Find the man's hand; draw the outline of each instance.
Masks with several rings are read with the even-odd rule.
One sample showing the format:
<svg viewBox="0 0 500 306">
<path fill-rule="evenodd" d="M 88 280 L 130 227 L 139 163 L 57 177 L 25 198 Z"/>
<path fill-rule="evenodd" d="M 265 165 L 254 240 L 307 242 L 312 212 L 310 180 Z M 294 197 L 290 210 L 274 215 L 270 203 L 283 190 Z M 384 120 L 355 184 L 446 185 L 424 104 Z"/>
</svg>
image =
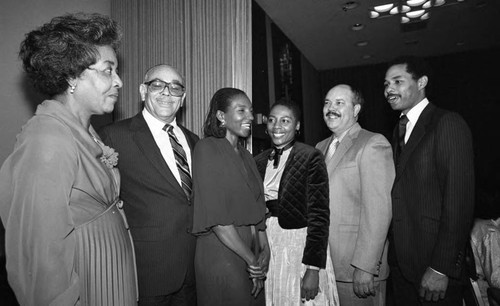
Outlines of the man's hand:
<svg viewBox="0 0 500 306">
<path fill-rule="evenodd" d="M 365 298 L 371 295 L 375 296 L 376 294 L 374 286 L 374 275 L 370 273 L 355 267 L 353 275 L 353 290 L 356 296 L 360 298 Z"/>
<path fill-rule="evenodd" d="M 307 269 L 302 280 L 301 285 L 301 297 L 302 301 L 307 300 L 305 301 L 313 300 L 316 296 L 318 294 L 319 288 L 319 271 L 310 269 Z"/>
<path fill-rule="evenodd" d="M 444 299 L 446 291 L 448 284 L 448 278 L 446 275 L 442 275 L 438 273 L 429 267 L 428 267 L 425 273 L 422 278 L 419 293 L 420 298 L 426 301 L 432 301 L 436 302 L 440 299 Z"/>
</svg>

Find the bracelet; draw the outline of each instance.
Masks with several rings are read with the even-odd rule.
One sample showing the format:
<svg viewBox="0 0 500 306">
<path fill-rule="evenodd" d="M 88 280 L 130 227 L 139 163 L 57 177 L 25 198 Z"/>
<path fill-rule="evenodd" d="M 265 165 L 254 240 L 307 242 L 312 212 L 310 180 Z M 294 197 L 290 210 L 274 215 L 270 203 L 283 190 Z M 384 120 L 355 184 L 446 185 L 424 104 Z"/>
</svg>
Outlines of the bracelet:
<svg viewBox="0 0 500 306">
<path fill-rule="evenodd" d="M 319 271 L 321 269 L 318 267 L 310 265 L 306 265 L 306 267 L 307 269 Z"/>
</svg>

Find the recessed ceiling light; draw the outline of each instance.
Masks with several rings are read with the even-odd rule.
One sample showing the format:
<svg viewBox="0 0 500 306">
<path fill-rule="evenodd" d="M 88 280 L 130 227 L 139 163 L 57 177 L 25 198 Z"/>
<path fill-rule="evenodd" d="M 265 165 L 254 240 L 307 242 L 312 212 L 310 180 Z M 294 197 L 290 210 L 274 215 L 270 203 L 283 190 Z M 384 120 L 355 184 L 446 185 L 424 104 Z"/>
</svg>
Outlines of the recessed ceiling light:
<svg viewBox="0 0 500 306">
<path fill-rule="evenodd" d="M 364 55 L 363 54 L 362 59 L 370 59 L 372 56 L 368 54 Z"/>
<path fill-rule="evenodd" d="M 389 11 L 390 10 L 394 7 L 394 4 L 390 3 L 390 4 L 381 5 L 377 6 L 374 7 L 374 10 L 380 13 Z"/>
<path fill-rule="evenodd" d="M 434 6 L 440 6 L 444 5 L 446 1 L 444 0 L 436 0 Z"/>
<path fill-rule="evenodd" d="M 422 5 L 426 0 L 407 0 L 406 2 L 408 5 L 413 7 Z"/>
<path fill-rule="evenodd" d="M 360 23 L 355 23 L 357 24 L 352 25 L 351 29 L 354 31 L 358 31 L 363 29 L 364 27 L 364 25 Z"/>
<path fill-rule="evenodd" d="M 345 2 L 342 6 L 342 9 L 345 11 L 351 10 L 357 7 L 358 7 L 359 3 L 355 1 L 347 1 L 349 2 Z"/>
<path fill-rule="evenodd" d="M 406 16 L 410 18 L 417 18 L 425 14 L 426 11 L 424 10 L 418 10 L 416 11 L 411 11 L 406 13 Z"/>
<path fill-rule="evenodd" d="M 363 47 L 368 45 L 368 42 L 366 41 L 358 41 L 356 44 L 357 47 Z"/>
</svg>

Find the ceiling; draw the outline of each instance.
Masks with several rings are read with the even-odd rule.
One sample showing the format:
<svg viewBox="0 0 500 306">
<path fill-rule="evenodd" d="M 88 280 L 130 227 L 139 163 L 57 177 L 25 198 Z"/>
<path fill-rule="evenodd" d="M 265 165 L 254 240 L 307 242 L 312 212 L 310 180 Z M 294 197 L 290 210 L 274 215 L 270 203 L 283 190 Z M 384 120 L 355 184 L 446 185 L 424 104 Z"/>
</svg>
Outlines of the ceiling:
<svg viewBox="0 0 500 306">
<path fill-rule="evenodd" d="M 390 3 L 389 0 L 255 0 L 271 19 L 287 36 L 317 70 L 322 70 L 387 62 L 397 56 L 404 54 L 413 54 L 427 57 L 484 48 L 500 47 L 500 0 L 465 0 L 464 2 L 436 7 L 431 11 L 430 19 L 417 25 L 417 29 L 409 29 L 401 27 L 400 18 L 393 16 L 373 20 L 369 16 L 370 7 Z M 357 31 L 352 30 L 353 24 L 361 24 L 363 28 Z M 357 7 L 349 9 L 343 7 L 354 2 Z M 360 42 L 366 42 L 366 46 L 356 46 Z"/>
</svg>

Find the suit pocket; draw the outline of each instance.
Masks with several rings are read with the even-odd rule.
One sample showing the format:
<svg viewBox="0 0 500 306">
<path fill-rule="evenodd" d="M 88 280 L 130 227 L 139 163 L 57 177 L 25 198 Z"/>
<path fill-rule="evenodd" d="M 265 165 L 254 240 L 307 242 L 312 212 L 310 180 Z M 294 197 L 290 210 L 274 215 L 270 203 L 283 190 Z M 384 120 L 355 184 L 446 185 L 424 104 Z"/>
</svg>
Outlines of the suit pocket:
<svg viewBox="0 0 500 306">
<path fill-rule="evenodd" d="M 359 225 L 353 224 L 339 224 L 339 232 L 356 233 L 357 233 L 359 229 Z"/>
</svg>

